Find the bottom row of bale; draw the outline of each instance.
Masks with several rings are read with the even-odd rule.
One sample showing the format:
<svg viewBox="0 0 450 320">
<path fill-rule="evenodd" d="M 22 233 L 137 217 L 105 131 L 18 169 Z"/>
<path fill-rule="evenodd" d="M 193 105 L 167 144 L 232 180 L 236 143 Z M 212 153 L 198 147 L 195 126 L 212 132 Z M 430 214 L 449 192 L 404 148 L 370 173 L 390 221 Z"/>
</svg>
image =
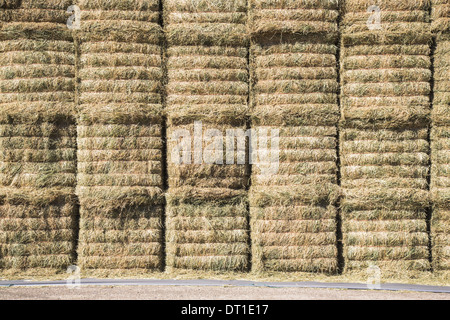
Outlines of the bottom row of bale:
<svg viewBox="0 0 450 320">
<path fill-rule="evenodd" d="M 188 201 L 183 190 L 167 199 L 171 207 L 167 214 L 167 223 L 164 228 L 164 200 L 160 193 L 147 190 L 110 191 L 85 189 L 86 196 L 81 204 L 84 210 L 78 226 L 78 206 L 76 197 L 68 190 L 48 190 L 42 192 L 4 188 L 0 192 L 0 265 L 2 270 L 22 271 L 28 269 L 65 270 L 69 265 L 78 263 L 82 270 L 117 270 L 162 271 L 166 264 L 169 271 L 181 270 L 256 271 L 316 272 L 335 273 L 338 269 L 338 253 L 336 243 L 336 208 L 319 199 L 317 203 L 307 203 L 299 196 L 294 205 L 286 201 L 291 193 L 286 190 L 274 190 L 254 194 L 250 200 L 241 192 L 206 201 L 204 195 L 198 196 L 202 203 L 196 203 L 196 194 Z M 347 271 L 362 270 L 373 264 L 390 271 L 430 271 L 427 227 L 424 210 L 416 207 L 386 209 L 382 201 L 368 207 L 357 205 L 355 199 L 380 196 L 365 194 L 363 190 L 356 190 L 344 203 L 344 254 Z M 433 220 L 434 239 L 435 271 L 448 269 L 448 259 L 445 224 Z M 445 217 L 446 211 L 438 207 L 437 214 Z M 98 202 L 104 202 L 109 204 L 99 210 Z M 393 195 L 390 201 L 397 201 Z"/>
</svg>

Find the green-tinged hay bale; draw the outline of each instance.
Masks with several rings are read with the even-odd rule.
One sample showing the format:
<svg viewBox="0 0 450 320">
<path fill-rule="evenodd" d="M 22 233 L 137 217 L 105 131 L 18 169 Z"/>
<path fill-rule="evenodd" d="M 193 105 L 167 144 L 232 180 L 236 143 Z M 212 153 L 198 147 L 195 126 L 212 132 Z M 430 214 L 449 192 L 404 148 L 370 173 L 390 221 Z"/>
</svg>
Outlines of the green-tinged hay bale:
<svg viewBox="0 0 450 320">
<path fill-rule="evenodd" d="M 15 104 L 0 104 L 1 111 L 0 122 L 2 128 L 0 135 L 0 147 L 2 151 L 0 155 L 0 184 L 4 186 L 17 187 L 34 187 L 38 188 L 49 187 L 75 187 L 76 179 L 76 141 L 75 120 L 72 116 L 70 108 L 63 104 L 47 103 L 35 103 L 26 105 L 13 103 Z"/>
<path fill-rule="evenodd" d="M 398 206 L 397 211 L 395 205 L 389 205 L 386 197 L 381 201 L 387 203 L 385 207 L 378 205 L 378 209 L 372 209 L 365 205 L 354 209 L 348 202 L 343 203 L 343 228 L 344 256 L 346 260 L 346 272 L 360 268 L 366 268 L 371 264 L 378 265 L 381 269 L 392 270 L 390 265 L 397 265 L 402 268 L 396 272 L 411 270 L 419 271 L 430 269 L 428 258 L 429 252 L 428 245 L 429 239 L 427 231 L 426 214 L 424 209 L 413 209 L 406 211 L 407 205 Z M 371 202 L 368 198 L 360 201 Z"/>
<path fill-rule="evenodd" d="M 213 188 L 207 189 L 201 189 L 190 187 L 170 188 L 167 197 L 166 243 L 167 253 L 167 267 L 177 269 L 244 271 L 248 269 L 250 249 L 249 244 L 247 196 L 245 191 L 237 190 Z"/>
<path fill-rule="evenodd" d="M 246 161 L 247 151 L 242 148 L 249 144 L 245 137 L 246 126 L 236 127 L 220 125 L 202 123 L 175 126 L 170 124 L 167 131 L 168 143 L 168 176 L 169 188 L 175 188 L 185 186 L 190 186 L 200 188 L 224 188 L 241 189 L 248 185 L 248 167 Z M 236 131 L 241 133 L 242 138 L 233 138 L 237 135 Z M 234 139 L 231 144 L 228 138 Z M 210 133 L 215 135 L 208 138 Z M 233 129 L 233 135 L 229 132 Z"/>
<path fill-rule="evenodd" d="M 17 270 L 23 271 L 35 268 L 43 268 L 63 270 L 74 263 L 76 232 L 76 199 L 72 189 L 1 188 L 0 194 L 0 268 L 6 271 Z"/>
<path fill-rule="evenodd" d="M 345 271 L 347 274 L 352 272 L 356 272 L 364 270 L 370 270 L 376 267 L 380 268 L 381 274 L 382 275 L 384 274 L 393 276 L 398 276 L 407 272 L 412 272 L 412 275 L 417 274 L 417 272 L 422 272 L 429 271 L 430 267 L 429 259 L 415 259 L 411 260 L 403 259 L 401 260 L 378 260 L 366 261 L 348 261 L 346 264 Z"/>
<path fill-rule="evenodd" d="M 450 212 L 448 209 L 448 204 L 444 205 L 439 204 L 434 207 L 431 226 L 432 236 L 432 247 L 433 265 L 433 269 L 437 271 L 446 271 L 450 270 L 450 239 L 449 235 L 450 231 Z"/>
<path fill-rule="evenodd" d="M 253 1 L 253 18 L 266 20 L 256 22 L 250 56 L 252 85 L 251 99 L 252 103 L 251 117 L 253 128 L 258 135 L 266 130 L 270 145 L 279 149 L 277 163 L 264 158 L 264 152 L 256 150 L 259 162 L 252 164 L 252 186 L 249 193 L 252 248 L 252 267 L 253 271 L 314 272 L 335 273 L 338 267 L 336 232 L 336 202 L 340 194 L 337 184 L 337 140 L 337 125 L 339 118 L 336 58 L 337 50 L 334 39 L 336 24 L 335 17 L 337 2 L 311 1 L 294 2 L 290 1 Z M 316 24 L 317 29 L 307 27 L 313 20 L 313 14 L 329 14 L 333 21 Z M 286 18 L 286 23 L 280 22 L 275 24 L 269 19 L 278 19 L 276 15 Z M 305 18 L 291 23 L 288 16 Z M 274 130 L 278 130 L 279 136 L 273 139 Z M 293 32 L 287 40 L 284 32 Z M 274 173 L 265 171 L 269 168 L 276 169 Z M 322 29 L 326 23 L 328 34 Z M 315 6 L 323 10 L 314 11 Z M 317 32 L 314 36 L 303 36 Z"/>
<path fill-rule="evenodd" d="M 0 0 L 0 8 L 10 9 L 13 8 L 17 8 L 20 4 L 21 1 L 19 0 Z"/>
<path fill-rule="evenodd" d="M 146 132 L 147 130 L 161 136 L 161 128 L 162 112 L 161 107 L 157 105 L 135 104 L 130 103 L 116 104 L 109 104 L 99 103 L 95 104 L 81 106 L 79 113 L 79 124 L 82 126 L 92 126 L 92 130 L 99 128 L 105 129 L 114 127 L 122 130 L 127 129 L 140 130 L 137 132 Z M 114 130 L 107 136 L 115 136 Z"/>
<path fill-rule="evenodd" d="M 247 20 L 247 0 L 227 0 L 205 1 L 204 0 L 188 1 L 163 0 L 165 27 L 165 32 L 169 45 L 197 45 L 242 46 L 246 46 L 248 42 L 248 36 L 246 24 Z"/>
<path fill-rule="evenodd" d="M 450 38 L 448 34 L 441 34 L 436 37 L 435 64 L 435 91 L 433 103 L 431 138 L 431 173 L 430 190 L 433 203 L 433 209 L 431 223 L 432 253 L 433 261 L 433 270 L 447 272 L 450 268 L 450 237 L 448 237 L 450 230 L 450 217 L 448 209 L 450 205 L 450 120 L 448 115 L 450 108 L 450 86 L 448 82 L 448 78 L 450 50 L 449 49 Z"/>
<path fill-rule="evenodd" d="M 343 196 L 340 203 L 342 212 L 344 253 L 346 272 L 366 268 L 372 263 L 378 265 L 384 271 L 400 271 L 391 269 L 394 265 L 400 267 L 402 272 L 411 270 L 418 271 L 428 270 L 430 266 L 427 260 L 429 258 L 427 226 L 427 209 L 430 205 L 430 197 L 428 189 L 429 164 L 430 160 L 427 128 L 410 124 L 409 128 L 385 129 L 356 129 L 344 127 L 341 131 L 340 151 L 341 157 L 341 185 L 343 189 Z"/>
<path fill-rule="evenodd" d="M 30 22 L 41 23 L 48 22 L 66 25 L 67 20 L 70 15 L 67 12 L 68 7 L 72 5 L 74 1 L 68 0 L 41 0 L 37 1 L 33 0 L 4 0 L 0 2 L 0 8 L 3 8 L 0 12 L 0 21 L 9 22 Z"/>
<path fill-rule="evenodd" d="M 121 186 L 105 187 L 96 186 L 94 187 L 77 187 L 77 193 L 80 199 L 80 238 L 78 248 L 78 256 L 79 266 L 83 269 L 95 269 L 99 268 L 114 269 L 135 269 L 160 270 L 162 266 L 162 241 L 163 237 L 162 228 L 162 218 L 164 201 L 162 190 L 158 188 L 126 187 Z"/>
<path fill-rule="evenodd" d="M 293 43 L 285 43 L 278 45 L 270 45 L 254 44 L 251 49 L 251 63 L 254 69 L 252 76 L 253 80 L 252 93 L 253 104 L 252 109 L 252 120 L 257 124 L 261 125 L 277 123 L 284 126 L 315 125 L 336 125 L 339 115 L 337 103 L 337 92 L 336 47 L 332 44 L 321 44 L 297 42 Z"/>
<path fill-rule="evenodd" d="M 429 0 L 417 1 L 413 0 L 379 1 L 375 3 L 368 0 L 360 1 L 352 0 L 346 1 L 343 5 L 343 18 L 341 24 L 342 34 L 342 44 L 347 47 L 365 45 L 392 45 L 401 44 L 405 45 L 422 44 L 431 44 L 430 17 L 429 13 L 431 5 Z M 378 28 L 373 30 L 369 29 L 369 22 L 373 23 L 377 22 L 368 20 L 377 16 L 368 10 L 373 5 L 380 7 L 380 24 Z"/>
<path fill-rule="evenodd" d="M 77 34 L 78 39 L 82 42 L 95 41 L 105 41 L 103 40 L 131 43 L 129 42 L 138 43 L 159 44 L 162 39 L 162 31 L 160 26 L 155 23 L 149 23 L 146 21 L 107 20 L 100 21 L 92 20 L 85 22 L 81 21 L 81 30 Z"/>
<path fill-rule="evenodd" d="M 326 203 L 320 204 L 309 204 L 309 198 L 305 201 L 278 203 L 279 194 L 275 192 L 271 195 L 275 197 L 271 203 L 260 203 L 255 195 L 259 192 L 259 187 L 253 187 L 250 196 L 251 227 L 252 235 L 252 258 L 253 270 L 257 271 L 314 272 L 321 272 L 334 273 L 337 269 L 336 224 L 335 220 L 337 212 L 335 207 Z M 290 198 L 296 196 L 295 190 Z M 266 191 L 266 198 L 270 191 Z"/>
<path fill-rule="evenodd" d="M 273 130 L 279 130 L 278 145 L 279 149 L 277 163 L 275 163 L 271 160 L 273 149 L 265 158 L 260 149 L 266 147 L 259 144 L 254 155 L 259 157 L 254 163 L 252 173 L 252 186 L 308 185 L 326 183 L 337 183 L 336 146 L 336 140 L 337 130 L 335 126 L 324 127 L 304 126 L 300 127 L 288 126 L 292 123 L 281 123 L 281 127 L 262 127 L 258 126 L 255 130 L 256 135 L 261 135 L 263 130 L 267 130 L 268 140 L 273 144 Z M 265 171 L 272 168 L 277 170 L 269 174 Z M 254 119 L 254 124 L 258 124 L 258 121 Z M 275 118 L 273 124 L 277 123 Z M 273 147 L 268 145 L 269 149 Z"/>
<path fill-rule="evenodd" d="M 333 184 L 325 184 L 321 185 L 291 186 L 281 186 L 273 187 L 259 186 L 254 188 L 250 194 L 250 205 L 253 207 L 278 206 L 301 205 L 305 204 L 318 205 L 323 205 L 327 206 L 331 204 L 335 204 L 340 194 L 339 188 Z"/>
<path fill-rule="evenodd" d="M 242 47 L 218 47 L 194 46 L 190 47 L 182 46 L 175 46 L 168 49 L 168 59 L 167 66 L 168 70 L 167 101 L 167 111 L 171 124 L 192 123 L 196 121 L 205 121 L 220 124 L 227 124 L 232 125 L 245 123 L 245 115 L 247 111 L 248 82 L 247 49 Z"/>
<path fill-rule="evenodd" d="M 100 269 L 117 270 L 115 269 L 123 270 L 137 269 L 139 270 L 143 269 L 148 271 L 151 270 L 159 270 L 161 267 L 161 257 L 158 255 L 146 255 L 140 256 L 126 255 L 121 256 L 89 256 L 80 261 L 79 265 L 82 270 L 87 270 L 91 269 L 95 270 Z"/>
<path fill-rule="evenodd" d="M 161 47 L 152 44 L 124 43 L 108 41 L 95 43 L 95 39 L 88 39 L 92 42 L 85 42 L 80 45 L 80 70 L 79 75 L 81 79 L 79 100 L 83 104 L 126 103 L 133 104 L 129 106 L 130 111 L 135 104 L 161 104 L 161 83 L 162 79 L 161 62 Z M 118 105 L 116 110 L 121 109 Z"/>
<path fill-rule="evenodd" d="M 267 38 L 274 35 L 296 35 L 333 34 L 337 37 L 337 20 L 339 15 L 338 8 L 338 1 L 301 1 L 297 2 L 291 1 L 253 0 L 249 0 L 250 20 L 250 31 L 253 37 Z"/>
<path fill-rule="evenodd" d="M 28 108 L 23 106 L 23 102 L 49 101 L 48 106 L 43 105 L 39 106 L 39 113 L 45 112 L 46 108 L 52 109 L 53 104 L 56 108 L 61 109 L 62 105 L 57 105 L 56 102 L 64 102 L 67 110 L 73 109 L 74 94 L 75 82 L 75 50 L 70 33 L 61 26 L 48 23 L 40 25 L 33 23 L 7 23 L 2 26 L 0 33 L 0 49 L 2 53 L 0 60 L 0 64 L 2 71 L 0 75 L 0 93 L 2 97 L 2 103 L 17 103 L 7 108 L 13 109 L 19 104 L 18 109 Z"/>
<path fill-rule="evenodd" d="M 450 30 L 450 0 L 432 0 L 432 11 L 431 9 L 432 28 L 433 32 L 444 32 L 448 33 Z"/>
<path fill-rule="evenodd" d="M 381 23 L 384 21 L 393 23 L 402 21 L 411 22 L 415 21 L 420 22 L 428 22 L 430 17 L 421 15 L 422 12 L 429 12 L 431 8 L 431 0 L 422 0 L 418 1 L 414 0 L 395 0 L 393 1 L 387 0 L 376 1 L 375 5 L 381 9 L 382 16 Z M 357 1 L 359 0 L 348 0 L 343 3 L 344 19 L 343 24 L 352 24 L 356 22 L 355 16 L 360 16 L 360 22 L 366 24 L 366 22 L 372 12 L 368 12 L 368 8 L 375 4 L 369 0 Z M 387 16 L 383 20 L 383 14 Z"/>
<path fill-rule="evenodd" d="M 348 128 L 352 127 L 361 129 L 380 128 L 402 128 L 423 127 L 427 125 L 430 116 L 431 72 L 430 46 L 410 44 L 401 46 L 396 44 L 382 44 L 374 43 L 370 46 L 364 43 L 355 46 L 344 42 L 341 54 L 342 106 L 342 113 L 341 126 Z M 412 97 L 411 92 L 415 92 Z"/>
<path fill-rule="evenodd" d="M 82 43 L 96 41 L 100 42 L 107 41 L 112 41 L 130 43 L 146 43 L 158 45 L 162 39 L 162 29 L 158 22 L 159 18 L 159 0 L 144 1 L 140 0 L 120 1 L 96 1 L 78 0 L 76 4 L 81 8 L 81 15 L 80 32 L 77 32 L 77 36 Z"/>
</svg>

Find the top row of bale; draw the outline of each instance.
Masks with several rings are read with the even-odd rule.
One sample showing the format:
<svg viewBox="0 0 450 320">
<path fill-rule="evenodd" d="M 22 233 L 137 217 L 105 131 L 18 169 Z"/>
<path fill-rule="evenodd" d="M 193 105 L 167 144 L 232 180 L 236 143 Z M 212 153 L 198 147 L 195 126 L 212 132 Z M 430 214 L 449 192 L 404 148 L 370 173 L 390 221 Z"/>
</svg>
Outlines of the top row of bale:
<svg viewBox="0 0 450 320">
<path fill-rule="evenodd" d="M 68 17 L 67 8 L 75 3 L 82 9 L 82 18 L 85 30 L 97 31 L 104 36 L 115 37 L 114 30 L 131 31 L 146 31 L 141 28 L 152 28 L 146 34 L 148 38 L 159 37 L 162 32 L 155 32 L 160 16 L 160 1 L 163 1 L 165 23 L 169 26 L 166 30 L 169 42 L 174 45 L 188 41 L 194 44 L 236 45 L 236 42 L 247 43 L 249 37 L 264 37 L 271 34 L 296 35 L 306 35 L 325 33 L 334 38 L 338 33 L 336 22 L 339 15 L 339 5 L 343 8 L 343 20 L 341 25 L 343 33 L 355 33 L 348 41 L 371 41 L 358 33 L 367 29 L 368 8 L 374 5 L 381 9 L 380 15 L 384 31 L 394 31 L 395 35 L 383 35 L 375 32 L 371 37 L 383 38 L 387 42 L 397 39 L 406 42 L 428 41 L 419 35 L 430 30 L 430 24 L 428 12 L 431 7 L 431 30 L 437 33 L 449 31 L 450 0 L 404 0 L 400 1 L 378 0 L 344 0 L 232 0 L 227 2 L 210 0 L 134 0 L 117 1 L 99 0 L 94 1 L 84 0 L 61 0 L 55 1 L 37 0 L 0 0 L 0 8 L 13 10 L 0 10 L 0 20 L 4 22 L 48 22 L 65 24 Z M 115 24 L 105 24 L 104 20 L 111 20 Z"/>
</svg>

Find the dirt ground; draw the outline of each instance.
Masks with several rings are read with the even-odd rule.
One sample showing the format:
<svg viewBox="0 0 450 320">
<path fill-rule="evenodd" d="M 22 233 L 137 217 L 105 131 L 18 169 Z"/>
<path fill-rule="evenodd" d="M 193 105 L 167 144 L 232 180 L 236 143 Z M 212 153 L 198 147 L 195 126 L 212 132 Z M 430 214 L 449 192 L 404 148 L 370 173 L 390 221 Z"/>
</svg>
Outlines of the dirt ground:
<svg viewBox="0 0 450 320">
<path fill-rule="evenodd" d="M 20 287 L 0 288 L 0 300 L 125 300 L 242 300 L 450 300 L 450 294 L 418 292 L 377 291 L 363 290 L 314 289 L 308 288 L 262 288 L 240 287 L 210 287 L 172 286 L 84 286 L 78 289 L 70 289 L 62 285 L 61 287 Z"/>
</svg>

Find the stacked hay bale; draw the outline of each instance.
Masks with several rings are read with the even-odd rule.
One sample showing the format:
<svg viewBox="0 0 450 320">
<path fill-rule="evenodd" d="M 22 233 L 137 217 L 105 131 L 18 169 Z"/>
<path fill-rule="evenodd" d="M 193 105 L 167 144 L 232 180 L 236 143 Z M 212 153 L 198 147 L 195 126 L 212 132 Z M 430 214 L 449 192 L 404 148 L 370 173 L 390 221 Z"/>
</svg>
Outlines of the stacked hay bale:
<svg viewBox="0 0 450 320">
<path fill-rule="evenodd" d="M 260 129 L 267 129 L 269 142 L 277 144 L 277 139 L 272 139 L 274 130 L 279 130 L 279 164 L 277 172 L 266 171 L 269 162 L 276 158 L 257 159 L 257 165 L 252 166 L 252 184 L 250 192 L 251 233 L 252 243 L 252 266 L 255 271 L 273 271 L 336 272 L 338 267 L 336 227 L 338 189 L 337 184 L 337 124 L 339 120 L 337 70 L 337 20 L 339 15 L 337 1 L 290 1 L 250 0 L 252 41 L 251 52 L 252 87 L 252 127 L 258 133 Z M 256 148 L 258 153 L 265 146 L 260 144 Z"/>
<path fill-rule="evenodd" d="M 228 130 L 245 130 L 248 95 L 248 44 L 246 32 L 247 0 L 164 0 L 164 21 L 168 44 L 167 53 L 168 82 L 167 86 L 168 146 L 168 182 L 166 234 L 167 246 L 167 270 L 179 270 L 240 271 L 248 268 L 249 258 L 249 240 L 247 198 L 245 189 L 248 182 L 247 164 L 237 164 L 237 153 L 234 148 L 226 151 L 235 161 L 231 162 L 222 148 L 227 145 L 225 136 Z M 241 148 L 242 156 L 246 152 Z"/>
<path fill-rule="evenodd" d="M 74 112 L 75 52 L 70 30 L 66 26 L 66 10 L 71 1 L 37 1 L 0 1 L 0 267 L 6 272 L 42 271 L 46 274 L 64 270 L 74 262 L 76 237 L 77 233 L 75 185 L 76 179 L 76 129 Z"/>
<path fill-rule="evenodd" d="M 341 161 L 341 183 L 344 194 L 342 204 L 344 252 L 346 271 L 363 270 L 373 264 L 386 271 L 405 274 L 409 271 L 424 271 L 430 269 L 427 227 L 429 157 L 428 122 L 430 109 L 431 69 L 430 48 L 429 1 L 392 0 L 375 2 L 381 11 L 379 18 L 373 1 L 347 0 L 344 5 L 344 13 L 342 25 L 342 51 L 341 64 L 342 88 Z"/>
<path fill-rule="evenodd" d="M 161 29 L 158 23 L 159 0 L 107 1 L 88 1 L 81 0 L 77 3 L 82 11 L 81 28 L 77 38 L 80 53 L 79 72 L 78 163 L 77 193 L 80 201 L 80 237 L 78 250 L 79 264 L 82 270 L 100 272 L 106 269 L 112 272 L 147 272 L 151 270 L 160 270 L 163 266 L 163 243 L 162 220 L 163 215 L 162 172 L 162 131 L 161 80 L 162 76 L 161 59 Z"/>
<path fill-rule="evenodd" d="M 433 203 L 432 222 L 431 226 L 432 240 L 432 252 L 433 270 L 441 272 L 450 275 L 450 178 L 449 170 L 450 166 L 450 159 L 449 155 L 450 147 L 450 84 L 449 80 L 450 68 L 450 29 L 449 14 L 450 2 L 447 0 L 434 0 L 432 11 L 432 23 L 434 32 L 436 32 L 436 48 L 434 54 L 434 95 L 432 117 L 431 144 L 432 163 L 431 174 L 431 191 Z"/>
<path fill-rule="evenodd" d="M 431 9 L 432 28 L 433 32 L 438 33 L 450 33 L 450 0 L 432 0 L 432 11 Z"/>
</svg>

